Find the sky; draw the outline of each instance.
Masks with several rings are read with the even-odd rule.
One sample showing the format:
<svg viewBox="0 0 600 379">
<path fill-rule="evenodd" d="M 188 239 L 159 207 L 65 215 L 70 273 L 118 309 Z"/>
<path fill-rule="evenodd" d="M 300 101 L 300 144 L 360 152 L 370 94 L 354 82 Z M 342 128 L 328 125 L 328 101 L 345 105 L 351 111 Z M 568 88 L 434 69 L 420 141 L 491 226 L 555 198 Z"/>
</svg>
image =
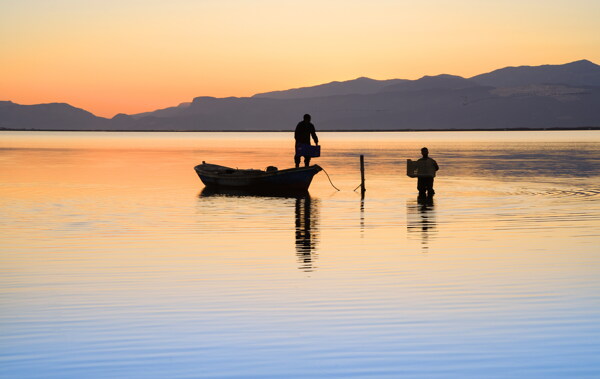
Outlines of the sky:
<svg viewBox="0 0 600 379">
<path fill-rule="evenodd" d="M 469 77 L 507 66 L 562 64 L 585 58 L 600 65 L 600 0 L 436 0 L 420 1 L 390 0 L 159 0 L 0 0 L 0 99 L 22 104 L 65 102 L 104 117 L 111 117 L 118 113 L 134 114 L 177 105 L 198 96 L 243 97 L 263 92 L 302 87 L 366 76 L 375 79 L 417 79 L 425 75 L 451 74 Z"/>
</svg>

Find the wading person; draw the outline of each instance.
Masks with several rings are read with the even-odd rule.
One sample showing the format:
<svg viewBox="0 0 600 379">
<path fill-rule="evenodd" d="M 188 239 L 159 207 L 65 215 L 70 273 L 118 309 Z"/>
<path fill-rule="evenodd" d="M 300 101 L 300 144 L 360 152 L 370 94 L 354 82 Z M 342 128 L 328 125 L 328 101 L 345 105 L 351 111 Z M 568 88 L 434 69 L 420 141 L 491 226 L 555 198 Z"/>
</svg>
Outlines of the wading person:
<svg viewBox="0 0 600 379">
<path fill-rule="evenodd" d="M 424 146 L 421 150 L 422 158 L 418 159 L 417 163 L 418 167 L 418 175 L 417 188 L 419 192 L 419 198 L 432 198 L 435 193 L 433 188 L 434 178 L 436 173 L 439 169 L 437 162 L 433 159 L 429 157 L 429 150 Z"/>
<path fill-rule="evenodd" d="M 305 114 L 302 121 L 297 124 L 295 131 L 295 154 L 294 159 L 295 163 L 295 167 L 298 168 L 300 164 L 301 157 L 304 156 L 304 162 L 306 167 L 308 167 L 310 163 L 311 157 L 306 146 L 312 145 L 310 140 L 311 136 L 317 146 L 318 144 L 318 137 L 317 137 L 314 125 L 311 122 L 311 117 L 309 114 Z"/>
</svg>

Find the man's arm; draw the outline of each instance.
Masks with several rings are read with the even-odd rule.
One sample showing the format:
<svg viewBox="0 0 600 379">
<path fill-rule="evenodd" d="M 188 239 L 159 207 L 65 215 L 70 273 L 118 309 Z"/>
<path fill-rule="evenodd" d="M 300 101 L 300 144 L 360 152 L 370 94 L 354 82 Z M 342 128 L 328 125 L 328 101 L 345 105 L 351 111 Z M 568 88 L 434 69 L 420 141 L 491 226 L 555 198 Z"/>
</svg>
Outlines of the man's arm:
<svg viewBox="0 0 600 379">
<path fill-rule="evenodd" d="M 313 139 L 316 145 L 318 145 L 318 138 L 315 130 L 314 125 L 311 125 L 311 129 L 310 132 Z"/>
</svg>

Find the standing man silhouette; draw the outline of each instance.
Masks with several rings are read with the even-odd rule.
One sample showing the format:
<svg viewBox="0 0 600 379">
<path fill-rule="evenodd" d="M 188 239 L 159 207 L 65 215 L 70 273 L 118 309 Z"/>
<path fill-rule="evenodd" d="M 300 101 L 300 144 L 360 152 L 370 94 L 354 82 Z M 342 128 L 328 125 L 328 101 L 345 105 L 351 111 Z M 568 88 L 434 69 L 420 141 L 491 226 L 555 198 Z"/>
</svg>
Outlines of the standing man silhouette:
<svg viewBox="0 0 600 379">
<path fill-rule="evenodd" d="M 429 152 L 427 148 L 423 147 L 421 150 L 422 156 L 423 157 L 417 160 L 419 174 L 418 175 L 417 187 L 419 192 L 419 198 L 432 198 L 435 193 L 433 187 L 434 179 L 436 172 L 440 169 L 436 161 L 428 156 Z"/>
<path fill-rule="evenodd" d="M 311 157 L 303 152 L 303 146 L 309 145 L 310 147 L 311 143 L 310 139 L 311 135 L 316 145 L 318 145 L 318 137 L 317 137 L 314 125 L 311 122 L 311 117 L 309 114 L 305 114 L 302 121 L 297 124 L 295 131 L 295 154 L 294 159 L 295 163 L 295 167 L 298 168 L 300 164 L 301 156 L 304 156 L 304 162 L 306 167 L 308 167 L 310 163 Z"/>
</svg>

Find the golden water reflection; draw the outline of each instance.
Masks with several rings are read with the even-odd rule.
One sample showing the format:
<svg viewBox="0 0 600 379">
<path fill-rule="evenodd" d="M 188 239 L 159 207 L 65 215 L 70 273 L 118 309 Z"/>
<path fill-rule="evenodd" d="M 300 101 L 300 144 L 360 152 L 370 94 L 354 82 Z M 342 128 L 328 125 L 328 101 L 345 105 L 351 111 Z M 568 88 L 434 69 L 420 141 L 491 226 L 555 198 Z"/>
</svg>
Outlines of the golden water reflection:
<svg viewBox="0 0 600 379">
<path fill-rule="evenodd" d="M 597 247 L 600 236 L 600 133 L 322 133 L 323 155 L 318 161 L 341 191 L 335 191 L 322 173 L 314 178 L 308 198 L 211 194 L 203 186 L 192 167 L 203 161 L 243 168 L 286 167 L 293 164 L 292 134 L 112 133 L 0 133 L 0 274 L 2 362 L 0 377 L 20 378 L 109 377 L 182 378 L 199 372 L 208 377 L 310 377 L 316 374 L 343 379 L 359 371 L 372 378 L 410 372 L 433 377 L 547 377 L 551 370 L 569 378 L 598 372 L 600 316 L 600 254 Z M 414 179 L 405 176 L 405 158 L 414 158 L 425 141 L 441 166 L 435 203 L 418 203 Z M 359 154 L 365 153 L 367 189 L 364 200 L 353 190 L 360 182 Z"/>
</svg>

